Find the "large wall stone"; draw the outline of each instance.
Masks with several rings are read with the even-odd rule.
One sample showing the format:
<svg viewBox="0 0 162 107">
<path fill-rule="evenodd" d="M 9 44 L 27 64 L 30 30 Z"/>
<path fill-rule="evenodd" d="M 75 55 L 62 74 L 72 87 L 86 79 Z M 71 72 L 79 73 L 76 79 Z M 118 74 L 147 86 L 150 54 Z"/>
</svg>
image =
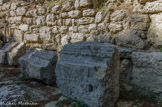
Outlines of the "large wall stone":
<svg viewBox="0 0 162 107">
<path fill-rule="evenodd" d="M 161 13 L 159 14 L 151 15 L 150 17 L 152 22 L 149 29 L 148 30 L 147 37 L 148 41 L 156 47 L 158 47 L 162 46 L 162 34 L 161 36 L 162 30 L 162 14 Z"/>
<path fill-rule="evenodd" d="M 133 68 L 132 75 L 133 81 L 132 81 L 136 88 L 136 90 L 137 90 L 144 94 L 149 95 L 153 94 L 155 96 L 161 101 L 162 101 L 162 69 L 162 53 L 160 52 L 147 53 L 143 52 L 133 52 L 132 57 L 133 64 Z"/>
<path fill-rule="evenodd" d="M 108 107 L 106 106 L 112 107 L 116 101 L 119 95 L 119 69 L 120 65 L 119 54 L 117 48 L 112 45 L 108 44 L 104 44 L 95 42 L 80 42 L 76 43 L 70 44 L 65 45 L 61 53 L 60 59 L 57 64 L 56 67 L 55 74 L 56 72 L 56 80 L 58 87 L 60 87 L 64 95 L 69 97 L 75 100 L 78 100 L 87 104 L 88 106 L 93 107 Z"/>
</svg>

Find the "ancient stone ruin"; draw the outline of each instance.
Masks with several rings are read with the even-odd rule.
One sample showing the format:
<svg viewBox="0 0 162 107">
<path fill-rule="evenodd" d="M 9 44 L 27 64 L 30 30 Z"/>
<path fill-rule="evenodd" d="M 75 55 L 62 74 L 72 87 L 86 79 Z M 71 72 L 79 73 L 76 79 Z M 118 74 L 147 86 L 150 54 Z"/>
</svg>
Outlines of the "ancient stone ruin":
<svg viewBox="0 0 162 107">
<path fill-rule="evenodd" d="M 15 102 L 17 106 L 19 101 L 28 102 L 35 101 L 41 107 L 82 107 L 83 105 L 87 107 L 126 107 L 120 101 L 123 94 L 128 93 L 149 99 L 142 105 L 147 106 L 152 105 L 152 101 L 157 102 L 153 107 L 162 107 L 162 22 L 162 0 L 0 0 L 0 106 L 2 101 L 11 102 Z M 67 104 L 63 105 L 59 105 L 64 99 Z M 134 102 L 129 105 L 133 106 Z M 20 105 L 23 106 L 22 102 Z"/>
<path fill-rule="evenodd" d="M 19 59 L 19 62 L 21 66 L 21 71 L 25 79 L 36 79 L 41 80 L 47 84 L 51 84 L 53 83 L 55 79 L 54 72 L 57 59 L 57 54 L 51 51 L 40 50 L 38 49 L 32 49 L 32 48 L 28 50 L 24 56 Z"/>
<path fill-rule="evenodd" d="M 81 101 L 87 104 L 88 106 L 93 107 L 99 107 L 114 106 L 115 102 L 116 102 L 118 97 L 119 97 L 119 76 L 120 62 L 120 58 L 119 53 L 116 47 L 108 44 L 104 44 L 95 42 L 85 42 L 77 43 L 66 45 L 65 46 L 62 51 L 60 57 L 61 57 L 59 61 L 57 63 L 55 72 L 56 74 L 56 80 L 57 84 L 61 89 L 63 94 L 73 99 Z"/>
</svg>

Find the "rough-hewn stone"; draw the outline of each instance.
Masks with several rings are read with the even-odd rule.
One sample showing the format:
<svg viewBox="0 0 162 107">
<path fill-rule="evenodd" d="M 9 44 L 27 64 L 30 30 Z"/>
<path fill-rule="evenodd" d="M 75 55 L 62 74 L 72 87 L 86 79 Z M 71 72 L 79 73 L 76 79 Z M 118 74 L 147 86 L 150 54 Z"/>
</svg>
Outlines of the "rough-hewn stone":
<svg viewBox="0 0 162 107">
<path fill-rule="evenodd" d="M 38 42 L 39 40 L 39 34 L 24 34 L 24 40 L 30 42 Z"/>
<path fill-rule="evenodd" d="M 25 7 L 20 7 L 16 9 L 16 14 L 20 16 L 25 15 L 25 14 L 27 10 Z"/>
<path fill-rule="evenodd" d="M 136 87 L 136 90 L 140 91 L 142 93 L 147 94 L 145 95 L 150 94 L 148 95 L 152 94 L 157 97 L 162 101 L 162 84 L 162 53 L 160 52 L 147 53 L 141 52 L 133 52 L 132 57 L 133 65 L 133 69 L 132 73 L 133 83 Z"/>
<path fill-rule="evenodd" d="M 162 29 L 162 14 L 154 14 L 156 15 L 151 15 L 150 18 L 151 18 L 151 22 L 152 22 L 149 29 L 148 30 L 147 37 L 148 41 L 156 47 L 158 47 L 162 46 L 162 35 L 161 37 Z"/>
<path fill-rule="evenodd" d="M 147 13 L 157 13 L 162 12 L 162 1 L 160 0 L 154 0 L 156 1 L 152 0 L 155 2 L 148 2 L 144 5 L 139 4 L 135 5 L 133 12 L 134 10 L 134 12 Z"/>
<path fill-rule="evenodd" d="M 17 43 L 15 42 L 11 43 L 8 43 L 4 46 L 1 48 L 0 53 L 0 63 L 3 64 L 8 64 L 8 54 L 15 46 L 16 48 Z"/>
<path fill-rule="evenodd" d="M 25 54 L 26 50 L 26 46 L 25 43 L 21 42 L 23 43 L 21 43 L 11 50 L 8 54 L 8 64 L 11 65 L 18 65 L 18 59 Z"/>
<path fill-rule="evenodd" d="M 19 59 L 19 62 L 21 66 L 21 71 L 24 77 L 24 78 L 28 79 L 32 79 L 31 78 L 40 80 L 46 83 L 47 84 L 51 84 L 53 83 L 55 78 L 54 76 L 54 72 L 55 66 L 57 59 L 57 54 L 55 52 L 51 51 L 42 50 L 36 49 L 29 49 L 26 54 Z"/>
<path fill-rule="evenodd" d="M 61 89 L 63 94 L 73 99 L 78 100 L 87 104 L 88 106 L 93 107 L 105 107 L 109 106 L 112 107 L 116 101 L 119 95 L 119 67 L 120 63 L 119 58 L 119 54 L 117 50 L 114 46 L 107 44 L 103 44 L 95 42 L 78 42 L 80 43 L 69 44 L 64 46 L 63 50 L 61 52 L 61 56 L 56 66 L 56 78 L 57 84 Z"/>
<path fill-rule="evenodd" d="M 145 42 L 137 35 L 139 35 L 138 32 L 131 30 L 126 30 L 120 33 L 115 37 L 116 43 L 119 47 L 120 46 L 131 48 L 142 49 L 145 47 Z"/>
<path fill-rule="evenodd" d="M 24 34 L 22 31 L 18 30 L 14 30 L 14 33 L 13 38 L 16 42 L 20 43 L 23 42 L 23 38 Z"/>
<path fill-rule="evenodd" d="M 92 17 L 83 17 L 79 19 L 78 22 L 80 25 L 84 25 L 93 23 L 94 22 L 94 18 Z"/>
</svg>

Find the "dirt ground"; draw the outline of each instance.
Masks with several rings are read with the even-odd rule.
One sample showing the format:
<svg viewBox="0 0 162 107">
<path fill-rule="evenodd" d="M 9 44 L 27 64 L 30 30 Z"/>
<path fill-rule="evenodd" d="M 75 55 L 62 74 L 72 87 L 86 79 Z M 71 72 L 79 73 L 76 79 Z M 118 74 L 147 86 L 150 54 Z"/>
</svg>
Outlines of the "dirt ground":
<svg viewBox="0 0 162 107">
<path fill-rule="evenodd" d="M 40 90 L 46 94 L 47 99 L 45 100 L 40 100 L 37 101 L 38 105 L 36 106 L 41 107 L 45 107 L 46 104 L 50 102 L 57 101 L 58 101 L 61 96 L 62 96 L 60 91 L 56 94 L 52 94 L 50 93 L 55 92 L 56 89 L 60 89 L 58 88 L 57 88 L 56 84 L 54 84 L 50 86 L 48 86 L 38 81 L 35 82 L 37 82 L 36 84 L 32 82 L 35 80 L 24 80 L 21 75 L 20 68 L 18 67 L 13 67 L 5 65 L 0 65 L 0 82 L 2 82 L 7 79 L 12 77 L 16 77 L 21 83 L 31 88 L 31 89 L 35 89 Z M 162 107 L 162 105 L 155 101 L 154 97 L 150 96 L 145 96 L 139 95 L 135 93 L 120 92 L 120 96 L 117 102 L 115 107 Z M 71 99 L 66 99 L 66 102 L 65 100 L 58 103 L 57 107 L 67 107 L 76 101 L 69 100 Z M 86 107 L 86 105 L 79 105 L 74 104 L 74 106 L 69 106 L 72 107 Z M 0 86 L 1 89 L 2 85 L 2 83 Z"/>
</svg>

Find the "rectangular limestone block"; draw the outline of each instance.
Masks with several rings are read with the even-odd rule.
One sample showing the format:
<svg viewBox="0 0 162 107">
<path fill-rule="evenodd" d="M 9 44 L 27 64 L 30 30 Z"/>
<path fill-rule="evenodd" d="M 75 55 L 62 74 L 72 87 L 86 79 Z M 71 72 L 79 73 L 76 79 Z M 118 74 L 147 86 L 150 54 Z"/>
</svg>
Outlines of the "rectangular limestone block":
<svg viewBox="0 0 162 107">
<path fill-rule="evenodd" d="M 162 52 L 153 52 L 149 53 L 141 52 L 133 52 L 132 56 L 133 66 L 132 76 L 133 80 L 134 88 L 135 88 L 134 90 L 146 95 L 152 95 L 156 97 L 158 101 L 159 99 L 161 103 L 162 101 Z"/>
<path fill-rule="evenodd" d="M 34 79 L 39 80 L 49 85 L 53 83 L 55 79 L 54 72 L 55 67 L 57 59 L 57 55 L 56 53 L 52 51 L 48 51 L 39 49 L 36 49 L 30 48 L 26 53 L 25 55 L 20 58 L 19 57 L 19 62 L 21 66 L 21 71 L 23 75 L 24 78 L 27 79 Z"/>
<path fill-rule="evenodd" d="M 119 95 L 119 72 L 120 58 L 119 53 L 116 47 L 112 45 L 104 43 L 92 42 L 79 42 L 77 43 L 69 44 L 65 45 L 61 53 L 60 59 L 57 64 L 56 67 L 55 71 L 56 75 L 56 81 L 58 86 L 61 90 L 64 95 L 75 100 L 77 100 L 86 104 L 90 107 L 112 107 L 117 100 Z"/>
</svg>

